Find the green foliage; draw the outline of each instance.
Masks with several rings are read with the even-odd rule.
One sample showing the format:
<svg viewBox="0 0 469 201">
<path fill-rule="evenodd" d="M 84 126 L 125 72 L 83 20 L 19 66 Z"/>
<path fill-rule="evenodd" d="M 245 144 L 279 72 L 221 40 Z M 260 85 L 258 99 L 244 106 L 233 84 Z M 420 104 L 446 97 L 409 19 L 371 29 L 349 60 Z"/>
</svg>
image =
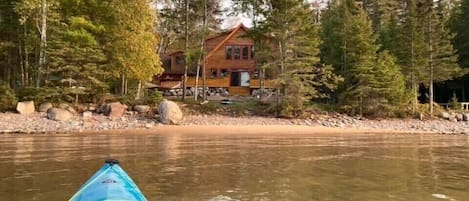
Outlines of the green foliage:
<svg viewBox="0 0 469 201">
<path fill-rule="evenodd" d="M 324 46 L 330 46 L 339 48 L 341 52 L 329 51 L 323 51 L 323 57 L 333 65 L 335 65 L 336 72 L 342 75 L 345 79 L 339 91 L 339 102 L 343 111 L 353 115 L 357 114 L 369 116 L 393 116 L 399 108 L 405 108 L 409 102 L 408 95 L 405 86 L 405 82 L 395 58 L 388 51 L 379 52 L 371 22 L 365 12 L 351 2 L 347 1 L 340 2 L 336 1 L 328 9 L 325 15 L 323 29 L 325 31 L 322 36 L 325 42 Z M 337 30 L 335 26 L 336 25 L 342 29 L 342 34 L 328 34 Z M 337 41 L 342 41 L 342 45 L 337 43 Z"/>
<path fill-rule="evenodd" d="M 17 99 L 14 90 L 13 90 L 9 87 L 6 85 L 0 84 L 0 112 L 10 110 L 15 108 L 17 101 Z"/>
<path fill-rule="evenodd" d="M 116 18 L 109 27 L 107 33 L 109 38 L 109 42 L 107 50 L 114 68 L 113 72 L 124 73 L 129 79 L 144 80 L 150 80 L 155 75 L 162 73 L 161 63 L 157 54 L 156 45 L 159 39 L 156 33 L 155 24 L 156 19 L 149 6 L 147 1 L 115 1 L 111 6 Z"/>
<path fill-rule="evenodd" d="M 273 69 L 276 75 L 277 86 L 280 93 L 280 105 L 278 106 L 281 114 L 287 116 L 294 115 L 302 110 L 304 104 L 314 98 L 319 98 L 328 97 L 331 91 L 335 89 L 341 78 L 335 75 L 331 67 L 319 64 L 319 48 L 320 42 L 318 34 L 318 25 L 313 20 L 312 13 L 307 4 L 294 0 L 280 1 L 268 1 L 273 6 L 267 10 L 263 10 L 259 7 L 257 12 L 261 13 L 266 19 L 258 22 L 259 24 L 250 34 L 259 41 L 267 41 L 265 46 L 256 46 L 258 53 L 257 55 L 261 57 L 261 67 L 267 69 Z"/>
<path fill-rule="evenodd" d="M 148 95 L 148 96 L 144 98 L 144 103 L 152 106 L 158 106 L 164 99 L 161 92 L 153 92 Z"/>
<path fill-rule="evenodd" d="M 51 88 L 43 87 L 39 88 L 25 87 L 25 88 L 18 89 L 17 94 L 19 101 L 31 101 L 31 100 L 38 104 L 46 102 L 66 102 L 67 96 L 68 93 L 64 93 L 64 91 L 60 88 Z M 69 97 L 69 101 L 74 99 L 70 97 Z"/>
<path fill-rule="evenodd" d="M 459 64 L 465 68 L 469 68 L 469 34 L 466 33 L 469 29 L 469 0 L 461 0 L 459 4 L 455 8 L 452 13 L 450 23 L 450 27 L 455 35 L 453 39 L 453 45 L 458 51 Z"/>
<path fill-rule="evenodd" d="M 455 93 L 453 93 L 453 95 L 448 104 L 449 104 L 449 107 L 454 110 L 460 110 L 461 108 L 461 104 L 459 102 L 457 97 Z"/>
<path fill-rule="evenodd" d="M 119 102 L 128 106 L 130 106 L 135 105 L 136 101 L 135 99 L 135 95 L 133 93 L 129 93 L 124 95 L 118 96 L 117 97 L 117 101 L 119 101 Z"/>
</svg>

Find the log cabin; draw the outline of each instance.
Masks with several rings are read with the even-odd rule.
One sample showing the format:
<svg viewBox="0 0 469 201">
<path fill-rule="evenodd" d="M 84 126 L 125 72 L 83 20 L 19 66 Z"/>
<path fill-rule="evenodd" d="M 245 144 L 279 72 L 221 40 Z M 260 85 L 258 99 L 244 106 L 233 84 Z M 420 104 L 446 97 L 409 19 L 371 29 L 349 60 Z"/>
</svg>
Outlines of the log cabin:
<svg viewBox="0 0 469 201">
<path fill-rule="evenodd" d="M 227 89 L 230 95 L 238 95 L 249 96 L 255 90 L 260 88 L 259 74 L 256 66 L 254 41 L 250 38 L 245 36 L 248 30 L 242 23 L 236 27 L 228 31 L 216 34 L 207 38 L 205 42 L 204 58 L 205 66 L 206 86 L 209 88 L 222 88 Z M 154 83 L 162 89 L 172 89 L 181 88 L 184 72 L 185 63 L 184 62 L 184 51 L 178 51 L 160 55 L 165 70 L 163 74 L 155 78 Z M 196 73 L 192 70 L 188 72 L 187 87 L 194 87 L 196 82 Z M 268 79 L 265 83 L 266 88 L 273 88 L 273 81 Z M 202 76 L 200 76 L 198 86 L 202 88 Z"/>
</svg>

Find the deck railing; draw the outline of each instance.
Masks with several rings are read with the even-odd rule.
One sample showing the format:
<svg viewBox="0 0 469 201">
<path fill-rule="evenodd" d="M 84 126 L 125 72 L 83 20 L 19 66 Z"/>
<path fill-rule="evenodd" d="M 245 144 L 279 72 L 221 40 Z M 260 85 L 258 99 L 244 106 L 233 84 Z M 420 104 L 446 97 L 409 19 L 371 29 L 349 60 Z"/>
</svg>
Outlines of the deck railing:
<svg viewBox="0 0 469 201">
<path fill-rule="evenodd" d="M 469 111 L 469 102 L 460 102 L 459 104 L 461 105 L 461 109 L 464 110 Z M 449 109 L 450 104 L 448 103 L 440 103 L 438 104 L 442 106 L 446 109 Z"/>
</svg>

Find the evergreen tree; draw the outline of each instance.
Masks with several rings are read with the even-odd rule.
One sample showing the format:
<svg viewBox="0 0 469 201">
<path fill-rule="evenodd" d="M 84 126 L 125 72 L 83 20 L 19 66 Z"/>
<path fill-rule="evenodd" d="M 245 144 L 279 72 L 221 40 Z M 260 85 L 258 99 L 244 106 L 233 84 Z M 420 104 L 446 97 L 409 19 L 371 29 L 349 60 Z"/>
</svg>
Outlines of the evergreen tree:
<svg viewBox="0 0 469 201">
<path fill-rule="evenodd" d="M 451 22 L 451 29 L 455 36 L 453 40 L 453 45 L 457 50 L 459 61 L 459 63 L 462 67 L 469 68 L 469 36 L 468 32 L 469 28 L 469 0 L 461 0 L 460 4 L 456 7 L 452 13 Z"/>
<path fill-rule="evenodd" d="M 442 0 L 437 1 L 435 6 L 435 2 L 431 0 L 426 0 L 421 3 L 422 15 L 427 29 L 425 30 L 427 49 L 426 49 L 428 58 L 427 63 L 426 77 L 428 81 L 429 93 L 430 113 L 433 114 L 434 90 L 434 83 L 453 79 L 464 74 L 457 62 L 457 55 L 451 43 L 453 36 L 450 32 L 448 27 L 449 11 L 448 1 Z"/>
<path fill-rule="evenodd" d="M 380 42 L 382 45 L 382 50 L 387 50 L 397 58 L 397 63 L 401 66 L 401 71 L 405 77 L 407 88 L 410 89 L 413 95 L 412 102 L 414 112 L 418 102 L 418 89 L 420 84 L 426 82 L 424 73 L 426 68 L 426 62 L 427 58 L 426 53 L 426 48 L 424 30 L 425 25 L 422 25 L 422 18 L 417 6 L 417 0 L 405 0 L 405 4 L 401 7 L 402 12 L 400 16 L 394 16 L 386 28 L 381 30 L 380 35 Z"/>
<path fill-rule="evenodd" d="M 83 17 L 71 17 L 68 21 L 67 27 L 61 27 L 57 34 L 59 35 L 56 40 L 50 41 L 49 50 L 49 64 L 52 81 L 56 80 L 48 85 L 60 85 L 64 86 L 66 90 L 70 90 L 73 85 L 75 89 L 71 92 L 75 94 L 85 92 L 85 90 L 76 91 L 76 87 L 85 87 L 87 93 L 95 94 L 99 91 L 103 93 L 103 89 L 107 89 L 108 85 L 104 82 L 104 78 L 108 76 L 104 67 L 106 60 L 104 53 L 95 36 L 101 34 L 104 30 L 102 26 L 98 26 L 87 20 Z"/>
<path fill-rule="evenodd" d="M 312 11 L 304 4 L 295 0 L 268 1 L 269 9 L 261 11 L 263 16 L 265 16 L 265 20 L 257 22 L 258 26 L 253 31 L 270 44 L 270 47 L 266 46 L 270 51 L 264 51 L 265 56 L 269 57 L 262 67 L 273 69 L 277 75 L 278 91 L 278 102 L 281 109 L 281 113 L 285 115 L 294 115 L 302 109 L 305 102 L 309 101 L 313 98 L 320 98 L 328 95 L 327 92 L 335 89 L 340 79 L 332 72 L 332 68 L 328 66 L 320 65 L 318 56 L 320 40 L 317 34 L 318 30 L 317 24 L 313 24 L 313 18 Z"/>
<path fill-rule="evenodd" d="M 404 81 L 399 68 L 394 57 L 385 51 L 378 54 L 378 47 L 371 23 L 366 13 L 357 5 L 350 1 L 334 1 L 328 6 L 327 15 L 323 16 L 323 37 L 326 42 L 322 45 L 328 48 L 330 41 L 334 47 L 338 44 L 334 41 L 343 41 L 342 51 L 340 56 L 330 51 L 322 51 L 323 58 L 327 58 L 331 61 L 335 61 L 336 69 L 344 76 L 345 80 L 339 92 L 339 101 L 344 110 L 352 114 L 375 115 L 392 115 L 395 108 L 406 104 L 406 97 Z M 338 26 L 333 26 L 338 22 L 342 22 L 339 26 L 344 32 L 342 34 L 328 35 Z"/>
</svg>

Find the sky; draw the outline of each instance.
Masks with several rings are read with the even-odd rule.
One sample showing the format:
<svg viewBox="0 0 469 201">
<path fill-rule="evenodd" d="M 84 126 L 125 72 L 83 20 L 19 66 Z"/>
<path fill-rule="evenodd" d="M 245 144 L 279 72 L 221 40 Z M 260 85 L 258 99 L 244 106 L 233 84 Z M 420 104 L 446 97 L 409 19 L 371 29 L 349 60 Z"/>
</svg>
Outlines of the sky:
<svg viewBox="0 0 469 201">
<path fill-rule="evenodd" d="M 221 17 L 224 19 L 223 23 L 221 26 L 222 29 L 228 29 L 232 28 L 236 26 L 240 23 L 244 23 L 244 25 L 248 27 L 252 27 L 252 20 L 246 15 L 245 14 L 241 14 L 237 16 L 228 16 L 228 13 Z M 230 0 L 221 0 L 222 8 L 228 10 L 232 7 L 232 1 Z M 328 1 L 329 0 L 305 0 L 310 3 L 316 2 L 318 3 L 322 6 L 320 7 L 325 7 Z"/>
</svg>

